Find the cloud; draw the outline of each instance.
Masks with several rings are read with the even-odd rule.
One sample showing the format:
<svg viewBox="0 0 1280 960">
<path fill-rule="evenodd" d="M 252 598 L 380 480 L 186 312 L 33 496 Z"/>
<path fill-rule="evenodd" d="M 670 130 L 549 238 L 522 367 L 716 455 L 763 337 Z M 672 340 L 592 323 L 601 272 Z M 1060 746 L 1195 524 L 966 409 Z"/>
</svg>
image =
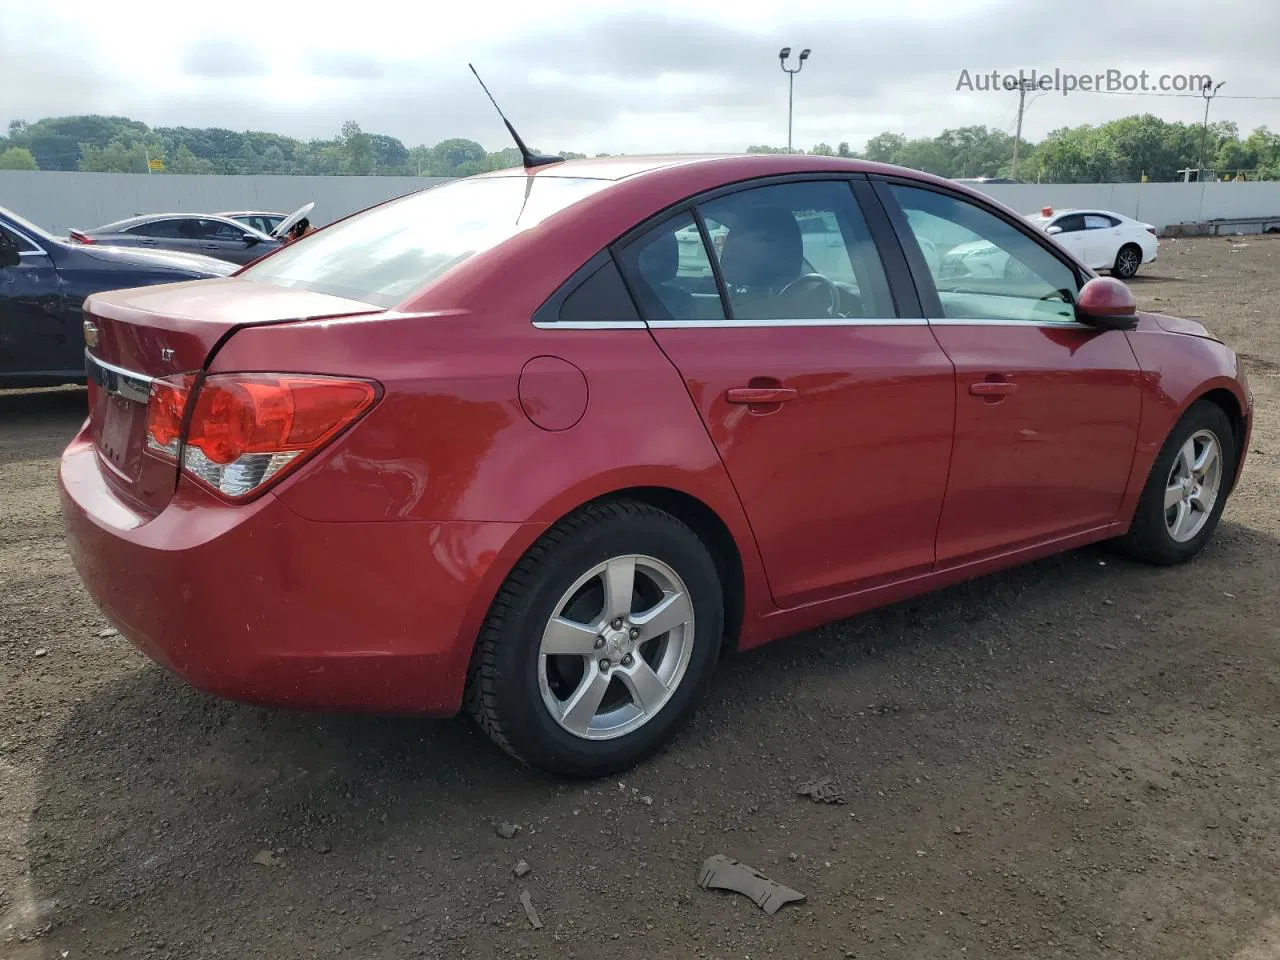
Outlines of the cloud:
<svg viewBox="0 0 1280 960">
<path fill-rule="evenodd" d="M 181 60 L 182 72 L 188 76 L 215 79 L 262 77 L 271 73 L 270 62 L 265 53 L 234 38 L 205 37 L 194 41 L 186 47 Z"/>
<path fill-rule="evenodd" d="M 917 136 L 974 123 L 1012 131 L 1017 94 L 956 92 L 959 73 L 997 70 L 1203 72 L 1228 81 L 1212 108 L 1212 120 L 1235 120 L 1243 130 L 1268 122 L 1278 102 L 1228 99 L 1231 94 L 1280 94 L 1274 68 L 1274 38 L 1280 35 L 1280 5 L 1271 0 L 1238 0 L 1227 16 L 1205 17 L 1201 0 L 1073 0 L 1070 10 L 1017 0 L 903 0 L 874 14 L 851 12 L 845 0 L 739 0 L 730 14 L 676 0 L 636 0 L 621 13 L 604 15 L 576 0 L 546 0 L 535 13 L 513 0 L 496 0 L 482 31 L 461 8 L 405 17 L 373 8 L 336 51 L 324 20 L 297 26 L 295 60 L 269 60 L 265 52 L 226 35 L 197 40 L 200 19 L 176 9 L 147 41 L 157 49 L 146 86 L 137 84 L 131 65 L 107 54 L 121 34 L 104 13 L 90 28 L 50 9 L 18 4 L 0 32 L 0 61 L 32 81 L 6 93 L 0 120 L 94 111 L 132 116 L 151 124 L 267 129 L 298 137 L 331 137 L 348 118 L 412 145 L 460 135 L 497 150 L 509 144 L 501 122 L 466 67 L 472 60 L 523 137 L 541 149 L 621 152 L 742 149 L 753 143 L 786 143 L 787 81 L 776 60 L 781 45 L 814 50 L 795 82 L 795 144 L 848 141 L 856 147 L 885 129 Z M 1169 120 L 1200 122 L 1202 99 L 1048 94 L 1029 104 L 1023 133 L 1037 139 L 1054 128 L 1149 111 Z M 66 58 L 67 50 L 93 51 L 97 42 L 104 54 Z M 271 70 L 271 85 L 251 81 Z"/>
</svg>

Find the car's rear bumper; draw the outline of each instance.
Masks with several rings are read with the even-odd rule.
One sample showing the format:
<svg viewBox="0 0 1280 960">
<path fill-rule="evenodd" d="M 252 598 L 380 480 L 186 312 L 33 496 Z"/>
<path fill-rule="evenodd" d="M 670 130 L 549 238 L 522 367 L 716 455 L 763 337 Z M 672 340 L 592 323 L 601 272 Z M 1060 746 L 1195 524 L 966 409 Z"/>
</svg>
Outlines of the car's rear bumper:
<svg viewBox="0 0 1280 960">
<path fill-rule="evenodd" d="M 81 434 L 61 457 L 59 484 L 68 540 L 74 563 L 91 596 L 121 633 L 143 652 L 199 689 L 237 700 L 271 705 L 451 715 L 459 710 L 473 640 L 504 564 L 529 533 L 521 523 L 412 522 L 326 523 L 303 519 L 269 493 L 247 505 L 230 507 L 191 484 L 182 483 L 168 507 L 149 520 L 119 498 L 104 481 L 94 447 Z"/>
</svg>

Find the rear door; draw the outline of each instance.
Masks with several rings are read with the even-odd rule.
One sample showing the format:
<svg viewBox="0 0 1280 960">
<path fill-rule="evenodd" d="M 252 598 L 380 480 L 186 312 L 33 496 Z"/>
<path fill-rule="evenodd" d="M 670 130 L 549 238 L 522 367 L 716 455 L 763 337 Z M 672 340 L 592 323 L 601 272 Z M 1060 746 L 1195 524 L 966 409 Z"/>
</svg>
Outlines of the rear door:
<svg viewBox="0 0 1280 960">
<path fill-rule="evenodd" d="M 932 568 L 936 527 L 945 489 L 955 404 L 953 368 L 921 316 L 897 245 L 868 183 L 861 181 L 865 209 L 848 179 L 786 179 L 712 194 L 625 239 L 616 251 L 625 276 L 657 343 L 677 367 L 732 480 L 755 533 L 775 602 L 784 608 L 855 591 Z M 877 249 L 877 238 L 888 238 L 889 248 Z"/>
<path fill-rule="evenodd" d="M 885 179 L 876 184 L 912 261 L 922 304 L 938 340 L 957 369 L 955 444 L 936 545 L 939 565 L 952 565 L 1098 528 L 1117 519 L 1136 448 L 1143 376 L 1125 333 L 1088 327 L 1076 321 L 1073 307 L 1082 277 L 1028 229 L 944 188 Z M 997 277 L 952 275 L 934 279 L 914 243 L 916 225 L 935 220 L 949 225 L 952 233 L 996 246 L 1021 267 Z"/>
<path fill-rule="evenodd" d="M 1119 220 L 1101 213 L 1088 213 L 1083 216 L 1085 231 L 1085 244 L 1088 255 L 1084 260 L 1093 269 L 1109 268 L 1113 265 L 1123 240 Z"/>
</svg>

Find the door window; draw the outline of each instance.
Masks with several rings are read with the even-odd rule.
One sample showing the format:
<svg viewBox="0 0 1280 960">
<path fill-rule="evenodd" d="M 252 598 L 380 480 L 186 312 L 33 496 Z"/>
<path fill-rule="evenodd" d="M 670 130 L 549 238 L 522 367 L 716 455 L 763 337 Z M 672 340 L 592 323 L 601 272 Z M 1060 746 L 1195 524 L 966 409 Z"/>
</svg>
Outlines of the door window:
<svg viewBox="0 0 1280 960">
<path fill-rule="evenodd" d="M 897 316 L 883 267 L 872 237 L 847 181 L 804 181 L 745 189 L 710 201 L 699 207 L 707 223 L 720 229 L 724 239 L 714 245 L 732 316 L 741 319 L 794 319 L 889 318 Z"/>
<path fill-rule="evenodd" d="M 722 320 L 725 316 L 710 259 L 692 213 L 683 212 L 659 224 L 620 251 L 618 257 L 622 271 L 635 296 L 643 318 L 648 321 L 677 320 Z"/>
<path fill-rule="evenodd" d="M 1067 233 L 1079 232 L 1086 229 L 1086 225 L 1085 218 L 1078 214 L 1063 215 L 1051 225 L 1058 227 L 1062 233 Z"/>
<path fill-rule="evenodd" d="M 1086 230 L 1103 229 L 1109 229 L 1118 225 L 1119 221 L 1107 216 L 1099 214 L 1086 214 L 1084 217 L 1084 226 Z"/>
<path fill-rule="evenodd" d="M 921 188 L 893 185 L 890 190 L 904 211 L 910 229 L 924 252 L 941 304 L 943 318 L 960 320 L 1073 321 L 1078 282 L 1074 271 L 1045 248 L 1012 225 L 968 200 Z"/>
<path fill-rule="evenodd" d="M 15 245 L 19 253 L 26 252 L 34 252 L 38 249 L 33 243 L 29 241 L 24 237 L 0 225 L 0 236 Z"/>
<path fill-rule="evenodd" d="M 167 219 L 156 221 L 146 222 L 130 229 L 125 232 L 142 236 L 158 238 L 165 238 L 172 239 L 184 236 L 179 230 L 179 224 L 183 222 L 176 219 Z"/>
</svg>

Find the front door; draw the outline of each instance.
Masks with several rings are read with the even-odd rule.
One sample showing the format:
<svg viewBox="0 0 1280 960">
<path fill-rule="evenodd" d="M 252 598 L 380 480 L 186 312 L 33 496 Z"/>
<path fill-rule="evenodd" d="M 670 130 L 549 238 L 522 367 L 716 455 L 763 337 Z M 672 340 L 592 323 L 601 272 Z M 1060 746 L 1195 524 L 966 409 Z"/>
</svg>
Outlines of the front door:
<svg viewBox="0 0 1280 960">
<path fill-rule="evenodd" d="M 0 226 L 0 234 L 18 247 L 19 264 L 0 267 L 0 375 L 25 374 L 60 374 L 83 366 L 83 342 L 78 330 L 71 332 L 63 300 L 60 278 L 50 256 L 30 240 Z"/>
<path fill-rule="evenodd" d="M 716 196 L 660 223 L 617 252 L 625 275 L 657 342 L 679 371 L 741 499 L 759 546 L 775 603 L 784 608 L 836 596 L 933 568 L 936 527 L 946 484 L 955 402 L 953 368 L 916 308 L 898 311 L 876 243 L 848 180 L 807 180 L 763 185 Z M 883 211 L 870 210 L 891 239 Z"/>
<path fill-rule="evenodd" d="M 938 531 L 938 564 L 949 565 L 1101 527 L 1117 519 L 1136 448 L 1141 401 L 1141 370 L 1124 332 L 1089 328 L 1075 321 L 1073 306 L 1080 285 L 1075 270 L 1030 234 L 972 202 L 944 191 L 900 184 L 878 186 L 887 204 L 898 203 L 906 216 L 894 216 L 907 244 L 913 242 L 916 225 L 933 222 L 998 248 L 1022 268 L 997 277 L 967 275 L 955 267 L 932 278 L 919 260 L 916 281 L 933 330 L 956 369 L 956 429 L 949 483 Z"/>
</svg>

